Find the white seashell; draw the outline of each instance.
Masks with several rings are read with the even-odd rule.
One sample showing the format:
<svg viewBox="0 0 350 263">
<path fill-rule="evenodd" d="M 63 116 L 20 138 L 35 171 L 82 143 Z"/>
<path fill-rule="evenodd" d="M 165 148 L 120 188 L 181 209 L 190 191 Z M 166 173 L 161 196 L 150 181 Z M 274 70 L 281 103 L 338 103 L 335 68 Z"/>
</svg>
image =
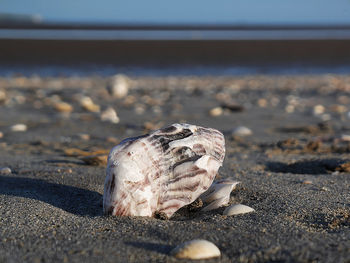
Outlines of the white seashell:
<svg viewBox="0 0 350 263">
<path fill-rule="evenodd" d="M 27 130 L 27 125 L 23 124 L 16 124 L 10 127 L 11 131 L 16 132 L 23 132 Z"/>
<path fill-rule="evenodd" d="M 232 135 L 237 136 L 247 136 L 252 135 L 252 133 L 251 129 L 248 128 L 244 126 L 240 126 L 236 128 L 232 131 Z"/>
<path fill-rule="evenodd" d="M 243 214 L 255 211 L 254 209 L 248 206 L 240 204 L 233 204 L 225 209 L 223 213 L 225 215 L 231 216 L 234 215 Z"/>
<path fill-rule="evenodd" d="M 223 206 L 228 204 L 230 199 L 230 195 L 232 191 L 239 182 L 233 180 L 228 178 L 228 179 L 219 180 L 214 182 L 207 191 L 203 193 L 200 197 L 204 203 L 208 203 L 210 204 L 206 206 L 201 210 L 204 211 L 209 211 Z"/>
<path fill-rule="evenodd" d="M 179 245 L 179 246 L 176 247 L 169 253 L 173 256 L 177 258 L 186 259 L 206 259 L 210 258 L 219 257 L 221 256 L 221 253 L 219 249 L 213 243 L 206 240 L 200 239 L 195 239 L 197 240 L 192 240 Z"/>
<path fill-rule="evenodd" d="M 2 167 L 4 168 L 0 168 L 0 175 L 7 175 L 12 173 L 11 169 L 8 167 Z"/>
<path fill-rule="evenodd" d="M 112 96 L 116 98 L 121 98 L 125 97 L 128 93 L 129 87 L 129 80 L 126 76 L 119 74 L 117 75 L 115 75 L 112 80 L 110 90 Z"/>
<path fill-rule="evenodd" d="M 118 116 L 117 115 L 116 111 L 111 107 L 108 107 L 106 110 L 101 113 L 101 120 L 103 121 L 107 121 L 113 123 L 119 123 L 120 120 Z"/>
<path fill-rule="evenodd" d="M 123 140 L 120 144 L 113 148 L 108 157 L 107 174 L 105 182 L 103 209 L 105 214 L 117 215 L 150 216 L 161 213 L 170 217 L 180 208 L 195 201 L 200 195 L 208 189 L 222 164 L 225 155 L 224 136 L 220 132 L 214 129 L 185 124 L 174 124 L 169 127 L 157 130 L 149 134 L 138 137 Z"/>
</svg>

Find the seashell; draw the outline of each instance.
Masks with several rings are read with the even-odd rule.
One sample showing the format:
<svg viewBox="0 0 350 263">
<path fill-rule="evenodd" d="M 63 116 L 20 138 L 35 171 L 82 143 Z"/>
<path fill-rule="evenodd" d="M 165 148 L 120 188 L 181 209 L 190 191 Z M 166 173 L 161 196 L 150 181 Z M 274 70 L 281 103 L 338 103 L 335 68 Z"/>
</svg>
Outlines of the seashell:
<svg viewBox="0 0 350 263">
<path fill-rule="evenodd" d="M 221 253 L 217 246 L 213 244 L 213 243 L 206 240 L 200 239 L 195 239 L 197 240 L 192 240 L 179 245 L 179 246 L 176 247 L 169 253 L 173 256 L 183 259 L 206 259 L 210 258 L 219 257 L 221 256 Z"/>
<path fill-rule="evenodd" d="M 255 211 L 254 209 L 248 206 L 240 204 L 233 204 L 225 209 L 223 213 L 225 215 L 231 216 L 234 215 L 243 214 Z"/>
<path fill-rule="evenodd" d="M 230 199 L 230 195 L 232 191 L 239 182 L 233 180 L 229 178 L 226 179 L 218 180 L 213 183 L 207 191 L 203 193 L 200 197 L 203 202 L 209 204 L 202 209 L 203 212 L 213 210 L 228 204 Z"/>
<path fill-rule="evenodd" d="M 103 200 L 104 213 L 112 215 L 151 216 L 158 214 L 164 214 L 169 218 L 180 208 L 193 202 L 204 192 L 209 188 L 213 181 L 219 168 L 222 164 L 225 154 L 224 137 L 222 133 L 214 129 L 187 124 L 174 124 L 166 128 L 160 129 L 139 137 L 125 139 L 111 150 L 108 160 Z"/>
</svg>

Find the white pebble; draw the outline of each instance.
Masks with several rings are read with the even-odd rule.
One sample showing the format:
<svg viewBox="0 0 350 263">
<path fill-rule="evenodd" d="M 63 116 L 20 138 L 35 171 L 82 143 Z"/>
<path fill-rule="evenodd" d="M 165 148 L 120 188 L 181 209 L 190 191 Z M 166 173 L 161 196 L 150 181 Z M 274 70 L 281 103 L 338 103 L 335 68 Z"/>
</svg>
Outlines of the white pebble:
<svg viewBox="0 0 350 263">
<path fill-rule="evenodd" d="M 231 216 L 234 215 L 243 214 L 255 211 L 254 209 L 248 206 L 240 204 L 233 204 L 225 209 L 223 213 L 225 215 Z"/>
<path fill-rule="evenodd" d="M 172 255 L 178 258 L 187 259 L 205 259 L 217 257 L 220 257 L 221 253 L 219 249 L 212 243 L 206 240 L 198 239 L 194 240 L 192 240 L 184 243 L 178 246 L 171 251 L 171 255 Z"/>
<path fill-rule="evenodd" d="M 27 130 L 27 126 L 24 124 L 16 124 L 10 127 L 11 131 L 16 132 L 23 132 Z"/>
<path fill-rule="evenodd" d="M 252 135 L 252 133 L 251 129 L 248 128 L 244 126 L 240 126 L 236 128 L 232 131 L 232 135 L 237 136 L 247 136 Z"/>
<path fill-rule="evenodd" d="M 2 167 L 4 168 L 0 168 L 0 174 L 3 175 L 7 175 L 12 173 L 11 169 L 8 167 Z"/>
<path fill-rule="evenodd" d="M 223 113 L 223 109 L 220 107 L 216 107 L 212 109 L 209 111 L 209 113 L 212 117 L 216 117 L 222 115 Z"/>
<path fill-rule="evenodd" d="M 85 96 L 80 99 L 80 105 L 86 110 L 92 112 L 99 112 L 100 110 L 100 106 L 94 103 L 90 97 Z"/>
<path fill-rule="evenodd" d="M 119 74 L 115 76 L 114 76 L 112 80 L 111 87 L 111 93 L 113 97 L 117 98 L 121 98 L 125 97 L 128 93 L 129 87 L 129 79 L 124 75 Z"/>
<path fill-rule="evenodd" d="M 107 121 L 113 123 L 119 123 L 120 120 L 118 116 L 117 115 L 116 111 L 111 107 L 108 107 L 106 110 L 101 113 L 101 120 L 103 121 Z"/>
<path fill-rule="evenodd" d="M 318 105 L 314 106 L 313 110 L 313 114 L 315 115 L 319 115 L 324 113 L 325 111 L 325 107 L 322 105 Z"/>
</svg>

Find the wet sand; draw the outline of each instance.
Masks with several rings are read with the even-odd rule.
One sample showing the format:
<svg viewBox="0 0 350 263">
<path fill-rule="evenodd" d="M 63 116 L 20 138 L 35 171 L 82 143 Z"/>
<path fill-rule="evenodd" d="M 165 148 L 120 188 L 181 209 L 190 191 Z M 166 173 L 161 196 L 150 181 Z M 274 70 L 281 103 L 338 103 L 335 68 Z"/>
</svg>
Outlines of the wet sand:
<svg viewBox="0 0 350 263">
<path fill-rule="evenodd" d="M 89 77 L 33 78 L 20 77 L 0 78 L 0 131 L 4 135 L 0 139 L 0 167 L 9 167 L 12 173 L 0 172 L 0 262 L 182 262 L 168 255 L 172 248 L 185 241 L 198 238 L 209 240 L 218 246 L 222 254 L 220 262 L 350 262 L 350 256 L 350 77 L 345 75 L 283 76 L 252 76 L 238 77 L 132 77 L 129 81 L 128 97 L 113 99 L 108 90 L 108 78 L 96 76 Z M 102 200 L 105 169 L 103 162 L 99 165 L 84 162 L 84 155 L 104 154 L 124 138 L 139 135 L 175 122 L 183 122 L 216 128 L 226 135 L 226 158 L 219 174 L 221 178 L 232 177 L 242 183 L 232 192 L 230 203 L 241 203 L 254 208 L 256 212 L 230 217 L 222 215 L 224 208 L 205 213 L 180 211 L 170 220 L 134 217 L 107 217 L 102 215 Z M 104 111 L 109 105 L 115 109 L 120 119 L 119 124 L 101 121 L 99 112 L 92 112 L 80 105 L 82 96 L 87 96 Z M 239 126 L 249 127 L 253 134 L 249 136 L 232 135 L 232 130 Z M 14 132 L 10 127 L 18 123 L 27 124 L 27 131 Z M 66 102 L 73 108 L 71 113 L 64 113 L 56 104 Z M 219 262 L 216 258 L 205 262 Z"/>
</svg>

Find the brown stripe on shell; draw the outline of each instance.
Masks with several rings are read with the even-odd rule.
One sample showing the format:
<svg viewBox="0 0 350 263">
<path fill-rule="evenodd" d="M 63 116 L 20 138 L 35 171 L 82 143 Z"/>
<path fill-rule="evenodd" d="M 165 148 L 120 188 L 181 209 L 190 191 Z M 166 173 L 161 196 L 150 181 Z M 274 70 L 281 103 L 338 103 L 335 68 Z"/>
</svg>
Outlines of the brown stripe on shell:
<svg viewBox="0 0 350 263">
<path fill-rule="evenodd" d="M 181 180 L 188 178 L 194 177 L 202 174 L 206 174 L 207 172 L 207 171 L 203 169 L 199 169 L 198 166 L 196 170 L 193 170 L 185 174 L 180 174 L 170 181 L 170 183 L 175 183 Z"/>
<path fill-rule="evenodd" d="M 170 189 L 171 192 L 184 191 L 188 191 L 193 192 L 197 190 L 201 183 L 200 181 L 197 181 L 192 184 L 187 185 L 187 184 L 185 185 L 181 185 L 183 186 L 174 189 Z"/>
</svg>

